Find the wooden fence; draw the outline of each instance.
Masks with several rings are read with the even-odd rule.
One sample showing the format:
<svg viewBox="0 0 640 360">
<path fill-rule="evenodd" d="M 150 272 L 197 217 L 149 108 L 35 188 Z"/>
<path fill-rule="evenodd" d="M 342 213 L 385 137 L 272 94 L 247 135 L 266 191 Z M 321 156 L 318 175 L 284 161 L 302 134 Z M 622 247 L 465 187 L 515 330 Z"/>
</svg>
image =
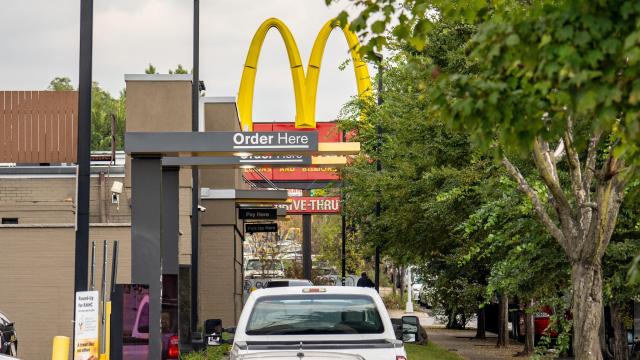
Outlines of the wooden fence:
<svg viewBox="0 0 640 360">
<path fill-rule="evenodd" d="M 74 91 L 0 91 L 0 162 L 9 163 L 21 163 L 26 164 L 76 162 L 77 156 L 77 121 L 78 93 Z"/>
</svg>

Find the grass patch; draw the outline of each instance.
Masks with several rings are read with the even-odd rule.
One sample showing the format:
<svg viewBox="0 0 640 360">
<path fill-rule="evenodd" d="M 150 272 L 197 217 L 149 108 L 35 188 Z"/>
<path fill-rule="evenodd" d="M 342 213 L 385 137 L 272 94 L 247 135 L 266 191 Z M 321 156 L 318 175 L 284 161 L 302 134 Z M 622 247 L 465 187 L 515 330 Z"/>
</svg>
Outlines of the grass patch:
<svg viewBox="0 0 640 360">
<path fill-rule="evenodd" d="M 459 356 L 446 350 L 439 346 L 429 342 L 428 345 L 424 346 L 412 344 L 405 344 L 405 349 L 410 360 L 459 360 L 464 359 Z M 226 356 L 230 350 L 230 346 L 225 344 L 217 347 L 210 347 L 205 350 L 197 352 L 192 352 L 181 356 L 181 360 L 222 360 L 227 358 Z"/>
<path fill-rule="evenodd" d="M 405 344 L 405 348 L 407 355 L 410 360 L 420 360 L 424 359 L 433 360 L 462 360 L 463 358 L 454 353 L 450 352 L 443 348 L 430 342 L 425 346 L 413 344 Z"/>
</svg>

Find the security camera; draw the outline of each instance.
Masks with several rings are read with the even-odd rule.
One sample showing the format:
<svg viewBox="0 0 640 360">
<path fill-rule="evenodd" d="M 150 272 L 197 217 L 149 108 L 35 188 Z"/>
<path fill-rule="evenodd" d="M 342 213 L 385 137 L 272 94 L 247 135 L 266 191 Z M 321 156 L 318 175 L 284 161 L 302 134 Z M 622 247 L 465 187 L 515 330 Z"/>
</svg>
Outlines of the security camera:
<svg viewBox="0 0 640 360">
<path fill-rule="evenodd" d="M 119 181 L 114 181 L 111 188 L 111 192 L 115 194 L 121 194 L 123 190 L 123 183 Z"/>
<path fill-rule="evenodd" d="M 206 212 L 207 208 L 201 205 L 198 205 L 198 211 L 201 212 Z"/>
</svg>

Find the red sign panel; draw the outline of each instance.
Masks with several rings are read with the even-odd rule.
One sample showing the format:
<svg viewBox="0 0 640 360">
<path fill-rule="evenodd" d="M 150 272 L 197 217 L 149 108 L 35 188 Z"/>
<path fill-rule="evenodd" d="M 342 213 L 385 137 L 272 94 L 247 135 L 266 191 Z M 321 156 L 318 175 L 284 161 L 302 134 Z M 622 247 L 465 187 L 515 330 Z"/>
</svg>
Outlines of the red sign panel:
<svg viewBox="0 0 640 360">
<path fill-rule="evenodd" d="M 293 197 L 289 199 L 291 202 L 287 204 L 280 204 L 276 206 L 286 208 L 288 214 L 316 214 L 323 213 L 332 214 L 341 212 L 341 197 L 338 196 L 334 197 Z"/>
<path fill-rule="evenodd" d="M 308 167 L 272 168 L 265 167 L 257 169 L 271 181 L 331 181 L 340 180 L 338 169 L 312 166 Z M 342 136 L 341 132 L 337 127 L 337 123 L 317 123 L 316 129 L 299 129 L 295 128 L 295 124 L 291 122 L 285 123 L 254 123 L 254 131 L 318 131 L 319 142 L 341 142 Z M 244 175 L 247 180 L 254 181 L 262 181 L 263 179 L 253 171 L 249 170 L 245 170 Z"/>
</svg>

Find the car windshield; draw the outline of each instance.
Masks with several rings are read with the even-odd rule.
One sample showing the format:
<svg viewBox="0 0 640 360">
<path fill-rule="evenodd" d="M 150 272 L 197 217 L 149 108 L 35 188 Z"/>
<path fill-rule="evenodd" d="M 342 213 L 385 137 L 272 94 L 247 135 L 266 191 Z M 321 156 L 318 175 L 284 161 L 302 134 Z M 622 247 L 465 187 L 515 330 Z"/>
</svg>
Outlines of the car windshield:
<svg viewBox="0 0 640 360">
<path fill-rule="evenodd" d="M 277 261 L 269 262 L 269 261 L 264 265 L 264 269 L 262 264 L 260 260 L 249 260 L 246 266 L 246 270 L 279 270 L 281 269 L 281 264 Z"/>
<path fill-rule="evenodd" d="M 364 295 L 312 294 L 308 295 L 292 295 L 270 296 L 258 299 L 249 318 L 246 330 L 247 335 L 303 335 L 326 334 L 378 334 L 384 332 L 384 328 L 380 315 L 372 298 Z"/>
</svg>

